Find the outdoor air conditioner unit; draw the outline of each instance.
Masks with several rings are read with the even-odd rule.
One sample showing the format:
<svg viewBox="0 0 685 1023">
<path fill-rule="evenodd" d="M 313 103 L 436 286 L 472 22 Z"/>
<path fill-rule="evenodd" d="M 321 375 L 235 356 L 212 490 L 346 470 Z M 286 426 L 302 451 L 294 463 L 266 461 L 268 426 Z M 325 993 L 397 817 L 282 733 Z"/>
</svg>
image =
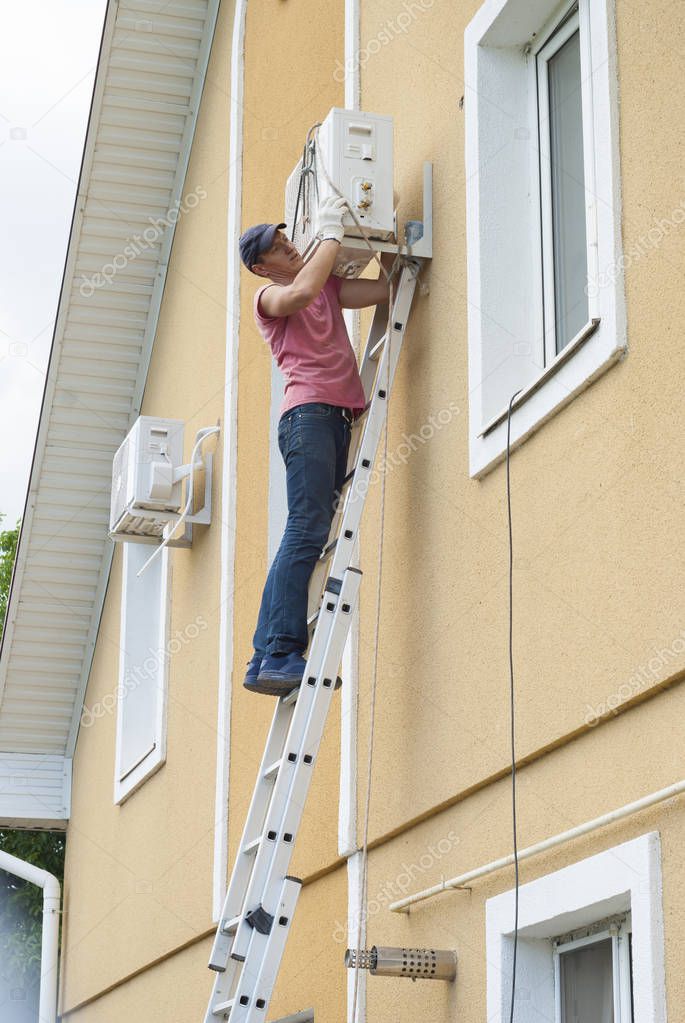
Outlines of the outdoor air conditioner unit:
<svg viewBox="0 0 685 1023">
<path fill-rule="evenodd" d="M 182 507 L 182 480 L 174 481 L 174 470 L 183 465 L 184 423 L 180 420 L 140 416 L 114 456 L 110 516 L 110 535 L 114 540 L 139 537 L 161 539 L 164 529 L 171 520 L 178 517 Z"/>
<path fill-rule="evenodd" d="M 357 217 L 369 238 L 384 242 L 395 241 L 395 226 L 393 183 L 393 121 L 391 116 L 332 108 L 314 136 L 308 135 L 303 154 L 287 180 L 285 198 L 285 218 L 289 237 L 306 260 L 316 248 L 315 231 L 316 212 L 319 202 L 330 195 L 336 194 L 327 181 L 326 174 L 353 206 Z M 345 277 L 356 277 L 367 264 L 372 255 L 368 248 L 345 247 L 344 238 L 333 273 Z M 362 237 L 362 233 L 349 212 L 343 218 L 345 236 L 357 238 Z"/>
</svg>

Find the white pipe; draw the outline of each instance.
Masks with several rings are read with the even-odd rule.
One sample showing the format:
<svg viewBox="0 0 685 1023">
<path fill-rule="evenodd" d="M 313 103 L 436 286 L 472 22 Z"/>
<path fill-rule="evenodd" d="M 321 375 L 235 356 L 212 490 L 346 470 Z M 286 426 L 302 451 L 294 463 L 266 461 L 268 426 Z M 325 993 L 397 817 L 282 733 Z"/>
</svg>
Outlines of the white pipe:
<svg viewBox="0 0 685 1023">
<path fill-rule="evenodd" d="M 347 856 L 348 900 L 348 946 L 355 946 L 357 941 L 362 859 L 362 855 L 358 848 L 357 821 L 357 788 L 358 702 L 359 676 L 358 670 L 360 609 L 357 601 L 344 653 L 343 666 L 345 682 L 342 693 L 340 800 L 339 817 L 339 853 Z M 360 44 L 360 0 L 345 0 L 344 63 L 344 101 L 346 109 L 359 110 L 361 101 L 359 60 Z M 366 971 L 359 971 L 357 978 L 357 1000 L 355 1020 L 353 1014 L 355 971 L 347 971 L 346 1023 L 366 1023 Z M 358 359 L 361 345 L 359 310 L 345 310 L 343 316 Z M 359 564 L 360 543 L 359 530 L 354 545 L 353 564 Z M 365 919 L 362 924 L 362 945 L 365 941 Z"/>
<path fill-rule="evenodd" d="M 345 857 L 353 856 L 358 852 L 357 833 L 357 759 L 358 731 L 357 724 L 359 679 L 358 675 L 359 641 L 359 601 L 354 610 L 343 654 L 343 676 L 345 683 L 341 692 L 341 715 L 338 854 Z M 344 101 L 346 109 L 359 111 L 359 65 L 360 0 L 345 0 L 344 51 Z M 343 317 L 358 360 L 360 353 L 360 310 L 344 309 Z M 351 561 L 353 565 L 359 565 L 359 529 Z M 348 916 L 354 911 L 350 903 Z"/>
<path fill-rule="evenodd" d="M 361 933 L 359 935 L 359 915 L 363 867 L 363 852 L 359 851 L 347 859 L 347 868 L 349 901 L 347 947 L 356 949 L 358 940 L 361 948 L 365 947 L 367 931 L 366 906 L 362 908 Z M 366 1023 L 367 993 L 367 970 L 347 970 L 347 1016 L 349 1023 Z M 357 1002 L 355 1019 L 352 1014 L 354 999 L 355 975 L 357 971 Z"/>
<path fill-rule="evenodd" d="M 357 603 L 345 649 L 343 669 L 346 683 L 343 687 L 340 728 L 340 794 L 338 828 L 338 852 L 348 857 L 348 945 L 356 947 L 361 893 L 362 867 L 362 855 L 358 847 L 357 822 L 357 753 L 359 738 L 357 714 L 359 694 L 359 603 Z M 350 110 L 358 110 L 361 104 L 359 62 L 360 34 L 360 0 L 345 0 L 345 107 Z M 360 970 L 357 979 L 357 1011 L 353 1020 L 355 977 L 355 970 L 347 970 L 347 1023 L 366 1023 L 366 970 Z M 353 345 L 359 359 L 361 344 L 361 322 L 359 310 L 345 309 L 344 316 Z M 358 530 L 352 564 L 359 565 L 360 540 Z M 366 921 L 362 921 L 362 945 L 366 939 Z"/>
<path fill-rule="evenodd" d="M 30 863 L 0 850 L 0 868 L 9 873 L 35 884 L 43 889 L 43 910 L 40 979 L 39 1014 L 38 1023 L 55 1023 L 57 1015 L 57 975 L 60 901 L 60 883 L 54 875 Z"/>
<path fill-rule="evenodd" d="M 163 540 L 136 574 L 137 578 L 141 576 L 151 563 L 167 545 L 174 534 L 190 514 L 194 496 L 194 474 L 196 468 L 201 468 L 205 465 L 202 459 L 196 464 L 196 454 L 206 437 L 219 433 L 221 429 L 217 426 L 203 429 L 197 432 L 194 446 L 191 453 L 186 505 L 175 523 L 167 528 L 167 533 Z"/>
<path fill-rule="evenodd" d="M 223 430 L 220 578 L 220 618 L 217 711 L 216 774 L 213 874 L 213 920 L 219 922 L 227 887 L 228 851 L 228 813 L 230 766 L 230 730 L 232 687 L 234 598 L 237 464 L 237 385 L 240 320 L 240 264 L 238 256 L 243 190 L 243 117 L 245 28 L 248 0 L 236 0 L 231 45 L 231 100 L 230 104 L 227 247 L 226 347 Z"/>
<path fill-rule="evenodd" d="M 518 852 L 519 861 L 597 829 L 671 797 L 685 792 L 685 779 L 589 821 L 530 846 Z M 389 909 L 394 912 L 407 912 L 410 906 L 430 898 L 447 890 L 463 886 L 474 879 L 482 877 L 514 862 L 513 853 L 463 874 L 408 896 L 389 905 Z"/>
</svg>

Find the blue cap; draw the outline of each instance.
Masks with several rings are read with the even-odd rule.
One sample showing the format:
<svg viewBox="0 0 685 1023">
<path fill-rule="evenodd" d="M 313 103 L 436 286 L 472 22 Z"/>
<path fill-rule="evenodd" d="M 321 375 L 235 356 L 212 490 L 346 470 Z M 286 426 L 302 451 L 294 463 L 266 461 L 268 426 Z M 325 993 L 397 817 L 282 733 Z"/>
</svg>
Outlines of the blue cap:
<svg viewBox="0 0 685 1023">
<path fill-rule="evenodd" d="M 247 229 L 239 238 L 239 249 L 241 258 L 245 266 L 251 270 L 253 264 L 259 262 L 259 255 L 271 247 L 275 233 L 279 229 L 288 227 L 284 222 L 279 224 L 258 224 Z"/>
</svg>

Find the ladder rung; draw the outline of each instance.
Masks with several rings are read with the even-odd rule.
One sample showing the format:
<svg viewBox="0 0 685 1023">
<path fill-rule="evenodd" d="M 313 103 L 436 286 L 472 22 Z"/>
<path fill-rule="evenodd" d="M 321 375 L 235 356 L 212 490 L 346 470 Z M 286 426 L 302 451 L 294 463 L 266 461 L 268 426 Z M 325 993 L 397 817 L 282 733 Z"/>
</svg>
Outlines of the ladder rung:
<svg viewBox="0 0 685 1023">
<path fill-rule="evenodd" d="M 262 776 L 264 779 L 268 779 L 276 775 L 280 766 L 282 762 L 282 758 L 279 758 L 266 768 Z"/>
<path fill-rule="evenodd" d="M 367 358 L 373 361 L 377 361 L 380 353 L 381 352 L 386 340 L 386 334 L 384 334 L 379 340 L 371 349 L 368 354 Z"/>
<path fill-rule="evenodd" d="M 363 411 L 355 418 L 351 424 L 352 428 L 355 428 L 363 423 L 367 417 L 371 406 L 371 402 L 368 402 Z"/>
<path fill-rule="evenodd" d="M 225 934 L 234 934 L 241 919 L 240 915 L 232 918 L 226 921 L 222 928 L 222 932 Z"/>
<path fill-rule="evenodd" d="M 262 839 L 260 835 L 244 846 L 242 852 L 246 855 L 250 855 L 254 853 L 258 848 Z"/>
<path fill-rule="evenodd" d="M 219 1001 L 212 1006 L 211 1014 L 217 1017 L 231 1010 L 235 1002 L 235 998 L 231 998 L 231 999 Z"/>
<path fill-rule="evenodd" d="M 326 561 L 331 555 L 334 552 L 338 542 L 338 536 L 332 541 L 326 545 L 319 557 L 318 561 Z"/>
<path fill-rule="evenodd" d="M 307 625 L 309 627 L 316 622 L 319 616 L 320 612 L 320 606 L 307 620 Z"/>
</svg>

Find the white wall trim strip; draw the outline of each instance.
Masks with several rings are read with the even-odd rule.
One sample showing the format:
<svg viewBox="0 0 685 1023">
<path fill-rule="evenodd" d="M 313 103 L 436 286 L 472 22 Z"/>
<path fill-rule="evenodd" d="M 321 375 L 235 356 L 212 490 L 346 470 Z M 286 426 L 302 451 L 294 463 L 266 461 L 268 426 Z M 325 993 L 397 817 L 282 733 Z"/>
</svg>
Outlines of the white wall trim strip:
<svg viewBox="0 0 685 1023">
<path fill-rule="evenodd" d="M 356 947 L 362 876 L 362 854 L 358 850 L 357 819 L 357 774 L 360 615 L 358 603 L 355 609 L 343 655 L 343 670 L 344 684 L 341 693 L 341 742 L 338 847 L 340 855 L 349 857 L 347 865 L 348 883 L 348 944 Z M 359 110 L 361 105 L 359 57 L 360 47 L 360 0 L 345 0 L 344 63 L 344 100 L 346 109 Z M 359 970 L 356 1013 L 353 1021 L 355 971 L 347 970 L 347 1023 L 364 1023 L 366 1016 L 366 970 Z M 360 311 L 346 310 L 343 316 L 358 358 L 361 346 Z M 359 565 L 360 537 L 359 531 L 355 544 L 354 563 Z M 365 940 L 366 928 L 363 920 L 361 941 Z"/>
<path fill-rule="evenodd" d="M 357 948 L 359 917 L 359 913 L 362 879 L 363 857 L 360 851 L 348 858 L 347 864 L 349 905 L 350 909 L 348 917 L 348 947 Z M 366 994 L 367 970 L 359 969 L 356 1013 L 353 1020 L 355 969 L 347 969 L 347 1017 L 348 1023 L 366 1023 Z M 360 947 L 364 947 L 366 939 L 366 920 L 363 915 L 360 939 Z"/>
<path fill-rule="evenodd" d="M 242 206 L 244 56 L 247 0 L 236 0 L 231 51 L 231 107 L 229 137 L 229 167 L 228 192 L 226 345 L 221 517 L 221 561 L 219 659 L 215 820 L 213 877 L 213 922 L 218 923 L 227 891 L 228 851 L 228 809 L 229 803 L 233 644 L 237 467 L 237 411 L 238 389 L 237 382 L 240 315 L 240 264 L 238 260 L 238 239 L 240 234 Z"/>
</svg>

